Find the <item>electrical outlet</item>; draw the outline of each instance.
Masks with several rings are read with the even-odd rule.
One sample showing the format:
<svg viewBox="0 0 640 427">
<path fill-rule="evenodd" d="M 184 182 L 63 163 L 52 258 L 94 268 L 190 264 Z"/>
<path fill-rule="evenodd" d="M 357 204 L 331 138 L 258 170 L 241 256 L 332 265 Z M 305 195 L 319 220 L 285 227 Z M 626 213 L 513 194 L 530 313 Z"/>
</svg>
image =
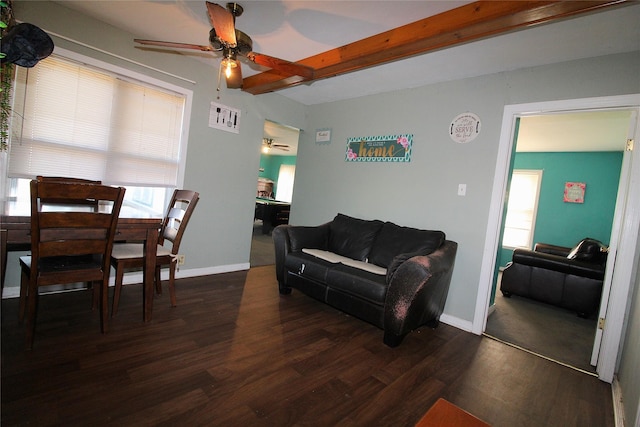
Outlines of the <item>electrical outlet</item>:
<svg viewBox="0 0 640 427">
<path fill-rule="evenodd" d="M 177 257 L 178 266 L 179 265 L 184 265 L 185 263 L 185 255 L 178 254 Z"/>
</svg>

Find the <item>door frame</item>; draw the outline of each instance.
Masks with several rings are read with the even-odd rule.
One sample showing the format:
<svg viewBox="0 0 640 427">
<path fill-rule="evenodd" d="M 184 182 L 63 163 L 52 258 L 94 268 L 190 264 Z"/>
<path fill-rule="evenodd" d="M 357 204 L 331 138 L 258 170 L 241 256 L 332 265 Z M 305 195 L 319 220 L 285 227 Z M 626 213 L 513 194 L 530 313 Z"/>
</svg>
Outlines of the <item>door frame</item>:
<svg viewBox="0 0 640 427">
<path fill-rule="evenodd" d="M 485 330 L 495 269 L 502 222 L 502 217 L 514 143 L 516 118 L 523 116 L 556 113 L 563 113 L 579 111 L 626 108 L 634 110 L 640 109 L 640 94 L 625 95 L 506 105 L 504 110 L 486 234 L 472 332 L 481 335 Z M 621 226 L 616 258 L 613 264 L 615 272 L 608 302 L 608 315 L 603 333 L 597 368 L 598 378 L 611 384 L 616 367 L 618 352 L 623 336 L 629 291 L 633 280 L 635 259 L 640 223 L 640 147 L 631 152 L 630 164 L 626 172 L 621 170 L 621 181 L 627 179 L 626 196 L 618 198 L 625 201 L 625 206 L 616 206 L 615 219 Z M 635 133 L 634 137 L 637 141 L 640 124 L 640 114 L 636 114 Z"/>
</svg>

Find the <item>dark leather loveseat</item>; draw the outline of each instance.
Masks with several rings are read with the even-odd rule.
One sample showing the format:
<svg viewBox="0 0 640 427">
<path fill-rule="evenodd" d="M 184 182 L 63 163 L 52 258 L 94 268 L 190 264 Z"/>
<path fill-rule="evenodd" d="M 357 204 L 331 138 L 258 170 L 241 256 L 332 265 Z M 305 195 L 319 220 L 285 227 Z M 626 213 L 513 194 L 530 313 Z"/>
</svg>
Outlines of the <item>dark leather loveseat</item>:
<svg viewBox="0 0 640 427">
<path fill-rule="evenodd" d="M 514 249 L 512 261 L 503 270 L 500 289 L 504 296 L 518 295 L 574 311 L 581 317 L 588 317 L 598 310 L 601 296 L 607 255 L 607 249 L 601 242 L 586 237 L 573 248 L 537 243 L 533 251 L 524 249 Z"/>
<path fill-rule="evenodd" d="M 368 322 L 384 330 L 384 343 L 392 347 L 399 345 L 406 334 L 422 325 L 437 326 L 446 301 L 457 249 L 457 242 L 446 240 L 444 232 L 411 228 L 377 220 L 364 220 L 338 214 L 332 221 L 318 226 L 302 226 L 280 225 L 273 230 L 273 238 L 275 246 L 276 272 L 280 294 L 289 294 L 293 288 L 345 312 Z"/>
</svg>

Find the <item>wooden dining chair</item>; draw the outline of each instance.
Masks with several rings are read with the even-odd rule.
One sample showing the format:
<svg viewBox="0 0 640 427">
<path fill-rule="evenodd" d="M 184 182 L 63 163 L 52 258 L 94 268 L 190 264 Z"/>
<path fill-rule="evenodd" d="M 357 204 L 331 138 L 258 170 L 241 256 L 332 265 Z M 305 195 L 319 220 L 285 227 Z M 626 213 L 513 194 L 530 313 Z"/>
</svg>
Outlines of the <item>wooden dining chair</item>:
<svg viewBox="0 0 640 427">
<path fill-rule="evenodd" d="M 169 266 L 169 289 L 171 305 L 176 307 L 175 284 L 175 274 L 180 245 L 184 232 L 199 199 L 199 193 L 194 191 L 176 189 L 167 210 L 160 233 L 157 250 L 155 276 L 156 293 L 161 293 L 161 284 L 160 273 L 163 266 Z M 145 262 L 143 243 L 115 243 L 111 256 L 111 264 L 116 270 L 114 298 L 113 296 L 112 316 L 117 313 L 125 269 L 142 268 Z M 165 242 L 170 243 L 170 247 L 164 247 Z"/>
<path fill-rule="evenodd" d="M 106 334 L 108 327 L 108 285 L 110 269 L 110 259 L 118 218 L 125 192 L 125 188 L 83 183 L 64 183 L 33 180 L 30 184 L 31 198 L 31 256 L 20 256 L 21 276 L 20 299 L 20 320 L 27 316 L 26 335 L 26 349 L 32 349 L 35 329 L 39 288 L 43 286 L 83 282 L 91 282 L 99 285 L 94 287 L 94 292 L 99 292 L 101 331 Z M 100 204 L 100 211 L 80 205 L 84 202 L 94 201 Z M 55 200 L 57 203 L 45 204 L 42 200 Z"/>
</svg>

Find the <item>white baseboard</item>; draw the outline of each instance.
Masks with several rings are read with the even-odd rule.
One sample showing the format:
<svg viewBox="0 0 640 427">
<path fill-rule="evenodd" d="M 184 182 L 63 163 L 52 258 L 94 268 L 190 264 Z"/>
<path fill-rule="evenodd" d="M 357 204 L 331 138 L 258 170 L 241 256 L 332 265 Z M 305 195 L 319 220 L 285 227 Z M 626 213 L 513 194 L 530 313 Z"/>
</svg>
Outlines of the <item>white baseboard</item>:
<svg viewBox="0 0 640 427">
<path fill-rule="evenodd" d="M 230 272 L 247 270 L 251 267 L 249 263 L 243 263 L 239 264 L 235 264 L 191 269 L 179 269 L 176 273 L 176 279 L 200 276 L 218 274 Z M 126 273 L 123 279 L 123 285 L 137 284 L 142 282 L 143 278 L 142 272 L 134 272 L 130 273 Z M 4 287 L 2 294 L 2 299 L 15 298 L 19 297 L 19 286 L 13 286 L 11 287 Z M 163 269 L 161 273 L 161 280 L 168 280 L 169 276 L 168 269 Z M 110 286 L 114 286 L 114 278 L 112 274 L 110 278 Z"/>
<path fill-rule="evenodd" d="M 617 427 L 625 427 L 624 406 L 623 404 L 622 391 L 616 375 L 615 374 L 612 383 L 612 394 L 614 414 L 614 425 Z"/>
<path fill-rule="evenodd" d="M 473 325 L 472 322 L 468 321 L 443 313 L 440 318 L 441 322 L 454 327 L 464 330 L 464 331 L 473 333 L 472 328 Z"/>
</svg>

